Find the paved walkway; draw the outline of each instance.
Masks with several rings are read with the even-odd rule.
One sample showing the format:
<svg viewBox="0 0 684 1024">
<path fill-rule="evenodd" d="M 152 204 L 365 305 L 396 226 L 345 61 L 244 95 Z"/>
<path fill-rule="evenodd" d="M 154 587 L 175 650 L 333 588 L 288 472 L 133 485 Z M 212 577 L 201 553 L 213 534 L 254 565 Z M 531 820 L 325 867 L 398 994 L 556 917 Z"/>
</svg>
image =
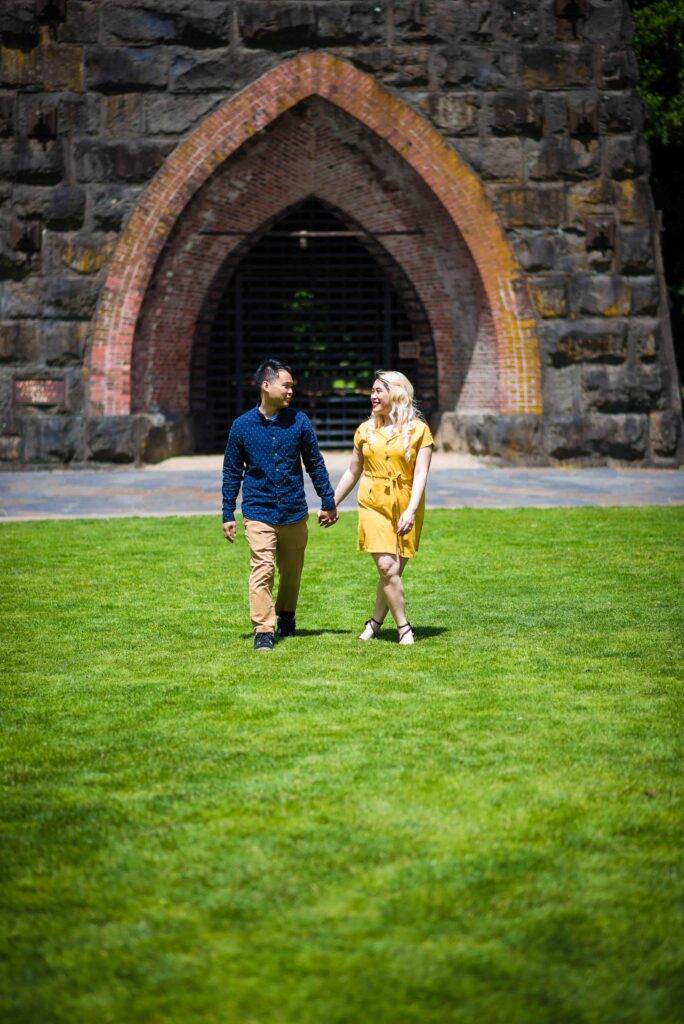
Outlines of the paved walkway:
<svg viewBox="0 0 684 1024">
<path fill-rule="evenodd" d="M 0 473 L 0 521 L 64 518 L 220 514 L 221 456 L 179 458 L 145 468 L 18 471 Z M 427 489 L 428 507 L 475 508 L 684 505 L 684 472 L 675 470 L 507 468 L 484 466 L 472 457 L 437 453 L 434 458 Z M 333 452 L 325 456 L 334 486 L 348 464 L 348 456 Z M 315 493 L 309 484 L 307 494 L 311 508 L 318 507 Z M 354 508 L 353 499 L 349 497 L 343 507 Z"/>
</svg>

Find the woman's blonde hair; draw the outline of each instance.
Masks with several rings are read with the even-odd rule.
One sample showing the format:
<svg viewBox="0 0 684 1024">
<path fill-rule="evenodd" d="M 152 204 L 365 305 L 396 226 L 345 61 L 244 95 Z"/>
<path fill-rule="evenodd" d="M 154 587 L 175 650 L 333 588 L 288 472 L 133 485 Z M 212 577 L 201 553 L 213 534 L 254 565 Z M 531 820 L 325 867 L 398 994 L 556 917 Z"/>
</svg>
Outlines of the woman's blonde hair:
<svg viewBox="0 0 684 1024">
<path fill-rule="evenodd" d="M 414 401 L 414 388 L 408 378 L 401 372 L 378 370 L 374 376 L 374 383 L 377 379 L 386 386 L 389 392 L 390 401 L 389 424 L 393 431 L 401 435 L 405 455 L 408 462 L 411 458 L 410 437 L 416 420 L 420 415 Z M 367 422 L 367 439 L 372 446 L 374 439 L 374 430 L 383 425 L 380 418 L 372 411 Z"/>
</svg>

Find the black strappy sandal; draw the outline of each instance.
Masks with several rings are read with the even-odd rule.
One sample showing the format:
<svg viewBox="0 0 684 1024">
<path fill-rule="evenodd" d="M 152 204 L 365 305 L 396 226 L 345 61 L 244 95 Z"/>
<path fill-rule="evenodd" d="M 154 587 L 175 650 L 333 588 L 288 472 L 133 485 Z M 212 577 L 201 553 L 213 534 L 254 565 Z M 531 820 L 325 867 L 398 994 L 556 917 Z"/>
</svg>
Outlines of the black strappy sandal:
<svg viewBox="0 0 684 1024">
<path fill-rule="evenodd" d="M 398 631 L 398 638 L 401 643 L 403 636 L 407 635 L 404 631 L 408 629 L 413 637 L 415 642 L 415 631 L 411 625 L 409 622 L 397 627 Z"/>
<path fill-rule="evenodd" d="M 372 639 L 376 638 L 379 630 L 382 627 L 383 623 L 378 621 L 372 617 L 364 623 L 364 629 L 370 625 L 373 635 L 373 636 L 367 639 Z M 358 639 L 362 639 L 360 635 Z"/>
</svg>

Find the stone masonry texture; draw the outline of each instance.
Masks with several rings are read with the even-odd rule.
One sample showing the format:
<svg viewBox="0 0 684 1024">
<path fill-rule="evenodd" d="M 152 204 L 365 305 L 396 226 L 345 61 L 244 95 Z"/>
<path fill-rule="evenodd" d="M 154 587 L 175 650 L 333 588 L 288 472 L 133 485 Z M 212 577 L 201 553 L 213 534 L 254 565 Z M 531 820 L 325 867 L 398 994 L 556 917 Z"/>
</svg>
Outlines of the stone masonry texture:
<svg viewBox="0 0 684 1024">
<path fill-rule="evenodd" d="M 243 241 L 308 194 L 329 203 L 382 242 L 419 297 L 429 322 L 438 368 L 436 435 L 440 447 L 526 464 L 571 462 L 674 466 L 682 458 L 682 418 L 643 125 L 627 0 L 192 0 L 3 0 L 0 11 L 0 465 L 152 461 L 194 450 L 189 369 Z"/>
</svg>

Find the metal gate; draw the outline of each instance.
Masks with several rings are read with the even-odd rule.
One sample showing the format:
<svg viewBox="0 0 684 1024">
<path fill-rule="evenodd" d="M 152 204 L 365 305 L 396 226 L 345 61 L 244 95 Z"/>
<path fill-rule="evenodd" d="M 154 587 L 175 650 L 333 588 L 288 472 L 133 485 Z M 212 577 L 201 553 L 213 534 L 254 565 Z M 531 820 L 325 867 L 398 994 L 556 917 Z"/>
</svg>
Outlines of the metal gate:
<svg viewBox="0 0 684 1024">
<path fill-rule="evenodd" d="M 231 421 L 258 401 L 252 376 L 260 360 L 271 355 L 292 366 L 296 384 L 294 405 L 304 410 L 312 420 L 322 448 L 350 448 L 355 428 L 369 413 L 368 396 L 375 368 L 398 368 L 412 380 L 424 414 L 435 411 L 436 371 L 433 345 L 422 306 L 405 276 L 375 240 L 344 223 L 330 208 L 316 200 L 307 200 L 281 219 L 249 249 L 231 273 L 216 308 L 204 345 L 196 345 L 193 362 L 191 393 L 197 433 L 197 450 L 222 451 Z"/>
</svg>

